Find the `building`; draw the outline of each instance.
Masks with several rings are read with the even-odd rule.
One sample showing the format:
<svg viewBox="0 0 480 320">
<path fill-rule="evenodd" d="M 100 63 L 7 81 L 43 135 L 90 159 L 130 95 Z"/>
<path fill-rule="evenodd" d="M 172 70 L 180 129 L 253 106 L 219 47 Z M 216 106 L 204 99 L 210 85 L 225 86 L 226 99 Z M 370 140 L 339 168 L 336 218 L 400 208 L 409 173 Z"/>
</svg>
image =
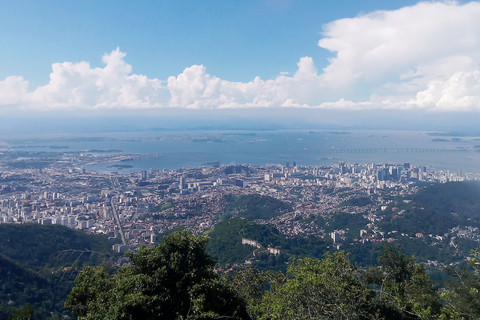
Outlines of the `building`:
<svg viewBox="0 0 480 320">
<path fill-rule="evenodd" d="M 186 188 L 186 186 L 185 177 L 180 177 L 179 182 L 179 189 L 181 190 Z"/>
<path fill-rule="evenodd" d="M 153 244 L 157 242 L 157 237 L 153 232 L 150 236 L 150 243 Z"/>
<path fill-rule="evenodd" d="M 278 255 L 280 255 L 281 252 L 280 249 L 274 248 L 270 248 L 269 246 L 268 250 L 271 254 Z"/>
<path fill-rule="evenodd" d="M 121 244 L 116 244 L 112 246 L 113 251 L 120 253 L 124 253 L 124 252 L 128 251 L 128 246 Z"/>
<path fill-rule="evenodd" d="M 238 187 L 242 188 L 246 188 L 246 186 L 247 186 L 245 181 L 244 180 L 236 179 L 235 181 L 235 185 Z"/>
<path fill-rule="evenodd" d="M 339 233 L 338 233 L 335 231 L 331 233 L 331 237 L 334 243 L 336 243 L 340 242 L 341 239 Z"/>
<path fill-rule="evenodd" d="M 242 245 L 246 244 L 249 245 L 259 248 L 261 247 L 261 244 L 254 240 L 246 238 L 242 238 Z"/>
</svg>

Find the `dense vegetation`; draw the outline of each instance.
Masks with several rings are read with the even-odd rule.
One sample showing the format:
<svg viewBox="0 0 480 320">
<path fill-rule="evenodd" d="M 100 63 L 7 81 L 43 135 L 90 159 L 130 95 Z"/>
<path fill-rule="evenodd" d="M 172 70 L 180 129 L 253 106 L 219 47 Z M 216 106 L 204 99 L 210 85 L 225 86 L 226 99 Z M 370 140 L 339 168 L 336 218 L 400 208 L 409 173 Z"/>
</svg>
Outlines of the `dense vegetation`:
<svg viewBox="0 0 480 320">
<path fill-rule="evenodd" d="M 65 306 L 84 318 L 93 319 L 214 319 L 249 319 L 245 306 L 236 293 L 226 280 L 213 272 L 214 260 L 204 252 L 208 237 L 190 235 L 187 231 L 180 231 L 165 237 L 160 245 L 150 248 L 143 247 L 134 255 L 129 254 L 132 264 L 121 267 L 115 275 L 109 275 L 103 268 L 95 267 L 87 267 L 79 275 L 75 281 L 75 285 Z"/>
<path fill-rule="evenodd" d="M 400 199 L 391 205 L 385 213 L 381 226 L 388 230 L 397 230 L 400 232 L 412 234 L 419 232 L 436 235 L 442 235 L 448 232 L 452 227 L 459 226 L 463 227 L 468 226 L 477 226 L 480 221 L 480 183 L 476 182 L 452 182 L 444 184 L 434 184 L 418 192 L 413 198 L 411 203 L 405 203 Z M 401 215 L 398 215 L 398 211 L 405 210 Z M 391 210 L 394 208 L 398 210 Z"/>
<path fill-rule="evenodd" d="M 288 260 L 291 262 L 296 259 L 304 257 L 309 257 L 313 258 L 320 257 L 328 250 L 325 239 L 313 236 L 304 237 L 300 235 L 295 238 L 291 238 L 287 239 L 281 235 L 277 228 L 271 225 L 252 221 L 240 218 L 234 218 L 229 220 L 218 223 L 214 228 L 206 233 L 211 239 L 207 245 L 207 252 L 215 258 L 219 266 L 226 266 L 243 263 L 248 259 L 253 259 L 257 267 L 263 269 L 269 269 L 286 270 Z M 257 241 L 262 247 L 259 249 L 248 244 L 242 245 L 242 238 L 246 238 Z M 268 247 L 277 248 L 281 250 L 281 255 L 276 255 L 268 254 L 264 251 Z"/>
<path fill-rule="evenodd" d="M 207 237 L 189 235 L 187 231 L 180 231 L 165 237 L 159 246 L 151 248 L 142 247 L 136 255 L 129 254 L 132 263 L 119 269 L 117 273 L 110 275 L 102 267 L 86 267 L 78 276 L 66 306 L 84 319 L 227 319 L 291 320 L 298 319 L 438 319 L 444 320 L 477 319 L 480 315 L 480 278 L 477 272 L 479 251 L 473 251 L 470 266 L 475 269 L 469 273 L 454 271 L 463 280 L 437 289 L 422 265 L 414 263 L 413 258 L 405 255 L 395 247 L 385 244 L 376 266 L 364 270 L 357 267 L 344 252 L 326 253 L 322 259 L 308 258 L 297 260 L 290 264 L 286 273 L 277 271 L 260 271 L 246 267 L 231 274 L 230 280 L 213 272 L 214 260 L 205 252 Z"/>
<path fill-rule="evenodd" d="M 264 224 L 260 224 L 244 219 L 238 218 L 234 218 L 229 220 L 218 223 L 211 231 L 207 233 L 211 239 L 207 246 L 207 252 L 216 258 L 218 265 L 230 265 L 236 263 L 242 263 L 246 260 L 253 257 L 253 252 L 258 248 L 248 245 L 242 245 L 242 238 L 249 238 L 257 241 L 264 247 L 263 250 L 268 246 L 276 247 L 279 246 L 283 248 L 287 242 L 285 238 L 279 234 L 279 231 L 273 226 Z"/>
<path fill-rule="evenodd" d="M 40 224 L 0 224 L 0 253 L 14 260 L 18 260 L 27 265 L 38 270 L 52 267 L 52 271 L 59 266 L 63 267 L 73 265 L 74 262 L 82 264 L 88 261 L 90 263 L 101 263 L 106 257 L 108 258 L 112 255 L 111 248 L 111 243 L 107 242 L 105 236 L 97 235 L 88 235 L 79 230 L 73 230 L 63 226 L 57 225 L 41 225 Z"/>
<path fill-rule="evenodd" d="M 434 260 L 447 264 L 456 261 L 460 261 L 467 256 L 469 251 L 478 246 L 478 239 L 474 231 L 471 236 L 459 236 L 451 230 L 455 229 L 466 230 L 478 228 L 480 219 L 480 182 L 450 182 L 443 184 L 433 184 L 421 190 L 406 202 L 401 198 L 395 199 L 390 203 L 385 211 L 380 214 L 383 219 L 377 223 L 378 227 L 386 232 L 398 232 L 393 236 L 396 240 L 408 254 L 413 254 L 423 261 Z M 402 233 L 409 236 L 400 237 Z"/>
<path fill-rule="evenodd" d="M 54 225 L 43 226 L 38 224 L 0 224 L 0 285 L 0 319 L 6 319 L 7 315 L 26 305 L 33 305 L 35 312 L 35 319 L 43 319 L 51 316 L 51 314 L 58 315 L 64 313 L 64 303 L 73 285 L 73 280 L 84 265 L 100 264 L 112 258 L 111 243 L 103 236 L 88 235 L 83 232 L 72 230 L 62 226 Z"/>
<path fill-rule="evenodd" d="M 366 197 L 362 197 L 358 198 L 353 198 L 342 203 L 342 206 L 357 206 L 362 207 L 360 206 L 365 206 L 372 203 L 372 201 L 370 198 Z"/>
<path fill-rule="evenodd" d="M 260 219 L 267 220 L 278 216 L 284 213 L 292 210 L 292 206 L 284 202 L 269 196 L 251 195 L 241 195 L 243 196 L 231 197 L 229 199 L 229 203 L 224 212 L 231 215 L 236 213 L 240 217 L 253 220 L 254 219 Z"/>
<path fill-rule="evenodd" d="M 18 306 L 30 305 L 47 302 L 51 297 L 52 293 L 48 284 L 48 280 L 29 268 L 21 266 L 16 262 L 4 256 L 0 255 L 0 319 L 4 319 L 9 315 L 14 313 Z"/>
</svg>

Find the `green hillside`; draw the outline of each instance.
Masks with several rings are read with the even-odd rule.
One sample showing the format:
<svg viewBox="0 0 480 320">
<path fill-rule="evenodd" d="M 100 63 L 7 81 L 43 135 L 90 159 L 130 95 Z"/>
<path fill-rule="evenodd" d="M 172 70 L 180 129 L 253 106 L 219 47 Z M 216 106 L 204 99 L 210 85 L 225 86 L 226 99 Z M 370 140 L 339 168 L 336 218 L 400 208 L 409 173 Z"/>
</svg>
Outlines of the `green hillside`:
<svg viewBox="0 0 480 320">
<path fill-rule="evenodd" d="M 444 263 L 463 260 L 473 248 L 478 247 L 480 239 L 476 228 L 480 227 L 480 182 L 451 182 L 443 184 L 433 184 L 421 190 L 406 202 L 401 198 L 397 199 L 388 205 L 386 210 L 380 214 L 383 219 L 377 223 L 378 227 L 388 233 L 402 245 L 406 253 L 413 254 L 421 261 L 434 260 Z M 400 234 L 405 234 L 401 238 Z"/>
<path fill-rule="evenodd" d="M 328 250 L 324 240 L 320 238 L 311 236 L 307 237 L 303 237 L 299 236 L 295 238 L 287 239 L 281 234 L 275 226 L 256 222 L 240 218 L 234 218 L 219 223 L 206 233 L 211 239 L 207 245 L 207 252 L 214 257 L 219 265 L 230 265 L 236 263 L 244 263 L 246 259 L 254 258 L 256 266 L 260 268 L 285 270 L 287 261 L 303 257 L 309 257 L 316 258 L 320 257 Z M 247 238 L 256 241 L 261 244 L 262 248 L 258 250 L 256 256 L 252 255 L 257 248 L 246 244 L 242 246 L 242 238 Z M 267 247 L 277 248 L 281 250 L 281 254 L 276 256 L 264 252 Z"/>
<path fill-rule="evenodd" d="M 74 264 L 93 263 L 97 264 L 108 258 L 112 257 L 113 253 L 111 249 L 112 242 L 108 242 L 107 236 L 95 235 L 88 235 L 81 231 L 77 230 L 73 230 L 63 226 L 57 225 L 21 224 L 0 224 L 0 253 L 8 257 L 32 268 L 45 271 L 45 269 L 69 266 Z"/>
<path fill-rule="evenodd" d="M 214 228 L 207 233 L 211 239 L 207 245 L 207 253 L 213 256 L 220 265 L 225 264 L 242 263 L 247 259 L 252 258 L 254 250 L 258 248 L 248 245 L 242 245 L 242 238 L 249 238 L 257 241 L 263 246 L 285 246 L 286 240 L 279 233 L 277 229 L 270 225 L 259 224 L 245 219 L 238 218 L 234 218 L 229 220 L 218 223 Z"/>
<path fill-rule="evenodd" d="M 285 210 L 289 210 L 288 204 L 269 197 L 253 196 L 235 197 L 225 211 L 230 212 L 237 212 L 239 216 L 247 219 L 237 218 L 221 222 L 209 233 L 211 240 L 207 247 L 209 253 L 216 258 L 220 265 L 225 264 L 242 263 L 253 256 L 254 247 L 241 244 L 241 237 L 253 239 L 265 246 L 280 247 L 282 254 L 281 259 L 277 259 L 278 263 L 302 257 L 320 258 L 326 251 L 336 251 L 328 234 L 332 231 L 341 229 L 345 231 L 340 249 L 350 253 L 350 258 L 357 264 L 365 267 L 375 265 L 377 258 L 381 251 L 381 239 L 388 239 L 398 244 L 407 255 L 414 255 L 416 260 L 424 262 L 430 260 L 445 264 L 463 261 L 469 254 L 470 250 L 479 246 L 480 238 L 478 232 L 480 217 L 480 182 L 453 182 L 444 184 L 435 184 L 427 186 L 413 196 L 393 198 L 384 211 L 378 208 L 378 219 L 373 225 L 378 232 L 374 235 L 367 225 L 371 223 L 362 213 L 352 214 L 340 211 L 345 204 L 339 207 L 339 212 L 329 216 L 316 218 L 314 222 L 327 233 L 325 239 L 313 236 L 306 237 L 298 236 L 292 239 L 285 239 L 273 225 L 255 223 L 249 219 L 264 219 L 280 214 Z M 361 229 L 367 230 L 374 237 L 365 242 L 358 241 Z M 348 205 L 369 204 L 365 197 L 359 203 L 347 202 Z M 255 257 L 257 266 L 262 268 L 262 257 Z M 275 266 L 276 261 L 268 261 L 267 267 Z M 263 257 L 263 259 L 274 259 L 271 257 Z"/>
<path fill-rule="evenodd" d="M 292 206 L 289 204 L 269 196 L 253 195 L 242 195 L 228 198 L 229 202 L 224 212 L 228 215 L 236 214 L 240 217 L 252 220 L 257 219 L 267 220 L 278 216 L 284 213 L 292 210 Z"/>
<path fill-rule="evenodd" d="M 19 306 L 32 305 L 46 301 L 50 301 L 52 297 L 52 292 L 47 279 L 41 276 L 32 270 L 21 266 L 14 261 L 4 256 L 0 255 L 0 319 L 5 319 L 16 310 Z"/>
<path fill-rule="evenodd" d="M 84 265 L 94 265 L 109 261 L 115 256 L 111 248 L 112 243 L 108 241 L 107 236 L 88 235 L 80 231 L 56 225 L 43 226 L 36 224 L 0 224 L 0 319 L 6 319 L 17 310 L 28 305 L 32 305 L 35 312 L 35 319 L 43 319 L 50 318 L 52 313 L 60 316 L 64 311 L 64 303 L 73 285 L 73 280 Z"/>
</svg>

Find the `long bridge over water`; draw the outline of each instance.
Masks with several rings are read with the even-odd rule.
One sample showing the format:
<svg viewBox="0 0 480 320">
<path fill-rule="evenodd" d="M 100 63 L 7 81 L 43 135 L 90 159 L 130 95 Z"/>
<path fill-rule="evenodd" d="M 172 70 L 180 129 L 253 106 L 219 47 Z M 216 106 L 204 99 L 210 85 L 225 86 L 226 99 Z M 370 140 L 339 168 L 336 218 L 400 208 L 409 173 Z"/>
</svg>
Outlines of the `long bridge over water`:
<svg viewBox="0 0 480 320">
<path fill-rule="evenodd" d="M 460 148 L 456 149 L 436 148 L 355 148 L 347 149 L 337 148 L 333 148 L 325 151 L 325 152 L 330 153 L 457 153 L 470 151 L 468 149 Z"/>
</svg>

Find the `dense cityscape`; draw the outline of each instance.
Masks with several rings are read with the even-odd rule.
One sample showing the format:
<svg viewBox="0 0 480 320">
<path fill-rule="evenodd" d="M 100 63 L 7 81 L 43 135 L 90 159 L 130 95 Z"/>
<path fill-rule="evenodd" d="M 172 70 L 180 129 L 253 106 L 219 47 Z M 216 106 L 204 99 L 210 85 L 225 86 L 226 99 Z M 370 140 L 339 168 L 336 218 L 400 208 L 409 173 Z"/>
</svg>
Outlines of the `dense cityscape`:
<svg viewBox="0 0 480 320">
<path fill-rule="evenodd" d="M 340 250 L 345 230 L 339 229 L 327 234 L 312 218 L 334 216 L 340 204 L 351 199 L 360 199 L 378 194 L 375 202 L 361 203 L 342 208 L 343 212 L 362 215 L 371 222 L 363 227 L 355 240 L 363 243 L 375 241 L 395 241 L 401 234 L 394 235 L 395 231 L 385 233 L 376 226 L 376 222 L 382 219 L 381 213 L 389 203 L 389 196 L 413 194 L 418 191 L 418 182 L 441 183 L 452 181 L 480 180 L 480 175 L 466 172 L 428 171 L 426 167 L 407 163 L 399 164 L 357 164 L 338 162 L 331 166 L 301 166 L 293 161 L 280 165 L 255 166 L 251 165 L 236 165 L 222 166 L 216 161 L 208 167 L 171 170 L 152 169 L 135 173 L 100 173 L 83 169 L 85 154 L 79 159 L 73 157 L 68 160 L 57 161 L 49 166 L 39 169 L 15 169 L 2 165 L 0 173 L 0 193 L 1 223 L 21 223 L 58 224 L 92 233 L 106 234 L 113 240 L 118 240 L 113 249 L 119 252 L 138 249 L 141 244 L 151 245 L 157 243 L 157 235 L 178 228 L 185 228 L 197 235 L 213 227 L 225 217 L 226 200 L 228 196 L 252 195 L 269 196 L 291 205 L 292 210 L 270 219 L 267 223 L 273 225 L 287 238 L 303 235 L 330 237 L 336 247 Z M 477 230 L 451 229 L 453 238 L 466 237 L 476 241 L 480 239 Z M 405 237 L 419 237 L 428 236 L 443 242 L 448 235 L 402 234 Z"/>
</svg>

